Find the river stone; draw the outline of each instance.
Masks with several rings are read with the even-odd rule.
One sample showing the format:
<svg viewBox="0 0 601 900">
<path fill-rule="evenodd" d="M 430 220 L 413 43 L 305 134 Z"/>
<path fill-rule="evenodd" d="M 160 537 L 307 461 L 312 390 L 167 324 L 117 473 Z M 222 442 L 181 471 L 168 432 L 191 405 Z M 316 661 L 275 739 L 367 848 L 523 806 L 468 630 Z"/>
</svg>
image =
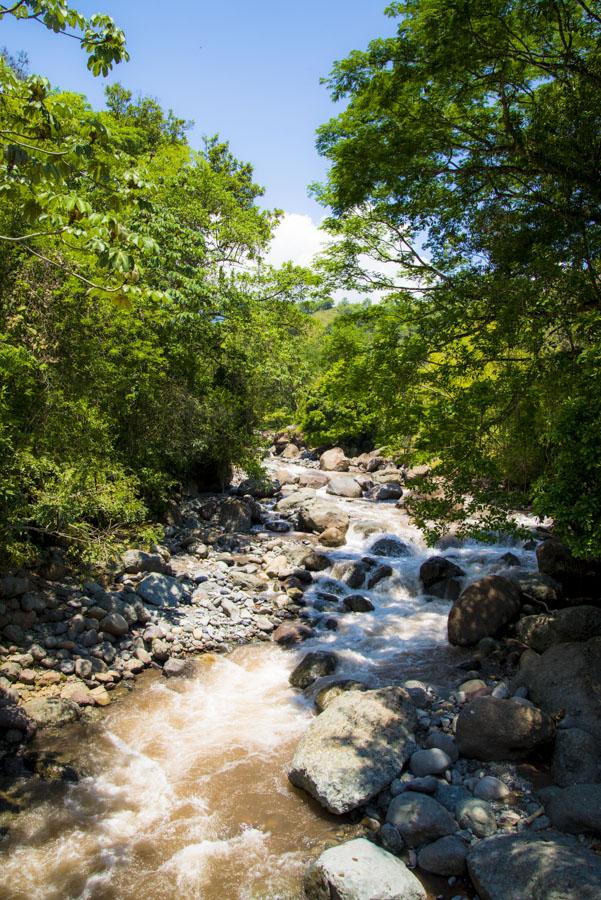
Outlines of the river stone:
<svg viewBox="0 0 601 900">
<path fill-rule="evenodd" d="M 344 545 L 346 537 L 346 528 L 334 527 L 333 526 L 327 528 L 319 534 L 319 542 L 326 547 L 339 547 Z"/>
<path fill-rule="evenodd" d="M 488 761 L 521 759 L 541 744 L 550 741 L 554 735 L 554 726 L 550 717 L 535 707 L 522 705 L 510 699 L 506 700 L 486 696 L 476 698 L 461 709 L 456 723 L 456 740 L 459 751 L 462 756 Z"/>
<path fill-rule="evenodd" d="M 425 744 L 426 748 L 438 748 L 446 753 L 449 757 L 452 763 L 456 762 L 459 755 L 455 739 L 450 735 L 440 731 L 435 731 L 430 733 L 426 739 Z"/>
<path fill-rule="evenodd" d="M 461 799 L 456 808 L 455 812 L 457 820 L 461 828 L 470 830 L 475 835 L 481 838 L 488 837 L 495 833 L 497 829 L 496 820 L 491 806 L 487 801 L 477 798 Z"/>
<path fill-rule="evenodd" d="M 409 546 L 398 538 L 392 537 L 385 537 L 376 540 L 369 550 L 370 554 L 377 556 L 392 558 L 403 558 L 411 555 L 411 550 Z"/>
<path fill-rule="evenodd" d="M 397 500 L 401 498 L 403 493 L 401 485 L 399 482 L 393 482 L 389 483 L 377 484 L 366 491 L 366 497 L 371 500 L 378 502 L 390 500 Z"/>
<path fill-rule="evenodd" d="M 80 717 L 80 710 L 78 704 L 66 698 L 52 697 L 48 698 L 36 698 L 24 704 L 23 709 L 26 715 L 40 727 L 60 727 L 76 720 Z"/>
<path fill-rule="evenodd" d="M 323 472 L 309 469 L 300 474 L 298 481 L 299 485 L 317 489 L 328 484 L 329 480 L 329 476 Z"/>
<path fill-rule="evenodd" d="M 552 825 L 561 831 L 576 834 L 584 833 L 601 834 L 601 784 L 577 784 L 563 789 L 552 787 L 538 792 L 544 804 L 546 814 L 550 818 Z"/>
<path fill-rule="evenodd" d="M 537 900 L 598 900 L 601 893 L 601 859 L 573 838 L 550 831 L 538 834 L 527 833 L 497 835 L 471 845 L 467 859 L 469 875 L 482 900 L 523 900 L 528 897 Z"/>
<path fill-rule="evenodd" d="M 406 692 L 397 686 L 371 691 L 349 691 L 336 698 L 312 723 L 298 745 L 289 775 L 291 782 L 307 791 L 332 813 L 343 814 L 365 803 L 388 785 L 399 773 L 415 747 L 413 733 L 417 723 L 415 709 Z"/>
<path fill-rule="evenodd" d="M 315 496 L 315 490 L 308 488 L 300 490 L 296 490 L 277 502 L 275 509 L 280 512 L 285 512 L 296 509 L 302 504 L 313 499 Z"/>
<path fill-rule="evenodd" d="M 562 787 L 566 787 L 577 784 L 597 783 L 601 782 L 601 751 L 598 740 L 589 733 L 578 728 L 559 728 L 556 735 L 553 760 L 553 778 L 556 784 Z"/>
<path fill-rule="evenodd" d="M 509 795 L 510 791 L 506 784 L 500 779 L 490 775 L 486 775 L 481 778 L 474 787 L 474 795 L 478 798 L 488 801 L 498 801 L 506 799 Z"/>
<path fill-rule="evenodd" d="M 284 459 L 289 459 L 293 460 L 298 458 L 301 452 L 297 445 L 292 442 L 288 442 L 284 447 L 280 455 Z"/>
<path fill-rule="evenodd" d="M 151 553 L 139 550 L 130 550 L 123 554 L 122 559 L 123 568 L 125 573 L 133 574 L 143 572 L 148 572 L 165 573 L 167 568 L 166 564 L 162 556 L 158 553 Z"/>
<path fill-rule="evenodd" d="M 418 864 L 421 869 L 430 873 L 448 877 L 463 875 L 466 870 L 467 845 L 461 838 L 455 835 L 448 835 L 437 840 L 421 849 L 418 854 Z"/>
<path fill-rule="evenodd" d="M 127 633 L 129 629 L 129 625 L 125 618 L 120 614 L 115 612 L 111 612 L 100 621 L 100 629 L 103 631 L 116 637 L 121 637 Z"/>
<path fill-rule="evenodd" d="M 392 900 L 425 900 L 426 892 L 416 877 L 401 860 L 364 838 L 359 838 L 326 850 L 305 872 L 304 889 L 307 900 Z"/>
<path fill-rule="evenodd" d="M 353 594 L 344 598 L 343 602 L 346 610 L 352 612 L 368 612 L 374 610 L 374 605 L 370 599 L 360 594 Z"/>
<path fill-rule="evenodd" d="M 362 490 L 359 484 L 352 477 L 346 476 L 338 476 L 330 478 L 326 491 L 329 494 L 354 499 L 359 499 L 362 495 Z"/>
<path fill-rule="evenodd" d="M 320 456 L 319 465 L 321 470 L 332 471 L 348 471 L 350 465 L 350 461 L 342 449 L 338 447 L 325 452 Z"/>
<path fill-rule="evenodd" d="M 195 663 L 193 659 L 183 659 L 171 657 L 164 662 L 162 673 L 166 678 L 188 678 L 193 676 L 195 672 Z"/>
<path fill-rule="evenodd" d="M 364 691 L 368 690 L 368 686 L 362 682 L 351 679 L 344 679 L 329 683 L 320 689 L 315 696 L 314 700 L 317 709 L 321 712 L 340 695 L 348 691 Z"/>
<path fill-rule="evenodd" d="M 572 641 L 585 641 L 593 637 L 601 636 L 601 609 L 590 605 L 582 605 L 566 608 L 558 611 L 553 615 L 537 615 L 525 617 L 518 622 L 516 628 L 517 637 L 537 652 L 541 653 L 555 644 Z"/>
<path fill-rule="evenodd" d="M 335 654 L 327 651 L 311 651 L 304 656 L 294 669 L 289 677 L 289 681 L 291 685 L 302 690 L 306 688 L 319 678 L 333 673 L 337 667 L 338 661 Z"/>
<path fill-rule="evenodd" d="M 158 607 L 176 607 L 184 600 L 186 593 L 181 583 L 173 577 L 158 573 L 150 573 L 141 580 L 136 589 L 137 592 L 146 602 Z"/>
<path fill-rule="evenodd" d="M 23 595 L 29 591 L 30 587 L 30 583 L 27 577 L 12 576 L 8 575 L 0 578 L 0 598 L 12 598 Z"/>
<path fill-rule="evenodd" d="M 313 550 L 303 557 L 301 563 L 309 572 L 317 572 L 322 571 L 330 567 L 331 563 L 330 559 L 326 555 Z"/>
<path fill-rule="evenodd" d="M 418 777 L 430 775 L 438 775 L 442 773 L 452 765 L 451 758 L 442 749 L 436 748 L 425 749 L 419 750 L 412 754 L 409 765 L 410 771 Z"/>
<path fill-rule="evenodd" d="M 508 623 L 517 616 L 521 605 L 521 596 L 516 584 L 500 576 L 487 576 L 474 582 L 466 587 L 449 613 L 448 624 L 448 639 L 451 644 L 461 646 L 469 646 L 477 644 L 482 638 L 495 635 Z"/>
<path fill-rule="evenodd" d="M 226 531 L 231 532 L 249 532 L 251 528 L 253 520 L 252 508 L 250 503 L 240 498 L 234 497 L 227 497 L 221 504 L 219 511 L 219 521 Z"/>
<path fill-rule="evenodd" d="M 563 597 L 563 590 L 561 585 L 549 576 L 539 572 L 535 573 L 524 569 L 514 569 L 505 573 L 506 577 L 516 583 L 522 594 L 523 602 L 528 603 L 543 604 L 550 609 L 558 608 L 562 605 Z"/>
<path fill-rule="evenodd" d="M 406 792 L 398 795 L 391 802 L 387 812 L 386 821 L 396 827 L 409 847 L 415 847 L 447 835 L 454 834 L 458 829 L 457 823 L 448 810 L 433 798 L 423 793 Z"/>
<path fill-rule="evenodd" d="M 465 572 L 457 565 L 445 557 L 441 556 L 433 556 L 426 560 L 420 567 L 420 579 L 424 587 L 427 591 L 436 584 L 447 580 L 451 578 L 459 578 L 464 576 Z"/>
<path fill-rule="evenodd" d="M 281 623 L 273 632 L 272 639 L 274 642 L 284 646 L 294 645 L 303 641 L 312 636 L 313 632 L 309 626 L 299 620 Z"/>
<path fill-rule="evenodd" d="M 350 520 L 348 514 L 341 508 L 331 503 L 317 499 L 309 502 L 304 502 L 299 508 L 299 529 L 320 534 L 328 528 L 334 528 L 346 533 Z"/>
</svg>

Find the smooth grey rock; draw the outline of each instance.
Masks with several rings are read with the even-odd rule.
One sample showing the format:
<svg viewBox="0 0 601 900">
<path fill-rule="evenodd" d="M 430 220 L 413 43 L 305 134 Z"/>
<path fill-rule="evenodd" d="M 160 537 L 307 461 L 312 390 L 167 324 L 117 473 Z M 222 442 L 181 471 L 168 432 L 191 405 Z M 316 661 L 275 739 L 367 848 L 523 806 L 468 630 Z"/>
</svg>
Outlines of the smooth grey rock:
<svg viewBox="0 0 601 900">
<path fill-rule="evenodd" d="M 553 776 L 555 783 L 561 787 L 566 787 L 576 784 L 585 784 L 601 782 L 601 748 L 597 739 L 589 733 L 579 728 L 559 728 L 556 735 L 553 760 Z"/>
<path fill-rule="evenodd" d="M 179 581 L 173 577 L 158 573 L 149 573 L 140 582 L 137 587 L 137 592 L 146 602 L 158 607 L 176 607 L 183 601 L 186 595 L 185 589 Z"/>
<path fill-rule="evenodd" d="M 158 553 L 150 553 L 139 550 L 130 550 L 122 555 L 122 561 L 124 572 L 133 574 L 143 572 L 148 572 L 165 573 L 168 568 L 162 556 Z"/>
<path fill-rule="evenodd" d="M 425 744 L 426 748 L 438 748 L 446 753 L 452 762 L 456 762 L 459 756 L 459 752 L 454 737 L 441 731 L 436 731 L 430 733 L 426 739 Z"/>
<path fill-rule="evenodd" d="M 350 691 L 364 691 L 368 690 L 368 685 L 353 679 L 343 679 L 328 683 L 317 692 L 314 699 L 316 707 L 320 713 L 335 699 L 343 693 Z"/>
<path fill-rule="evenodd" d="M 101 630 L 116 637 L 120 637 L 126 634 L 129 630 L 129 626 L 127 620 L 120 614 L 115 612 L 111 612 L 100 621 L 100 626 Z"/>
<path fill-rule="evenodd" d="M 426 591 L 428 591 L 438 583 L 445 582 L 449 579 L 462 578 L 465 574 L 464 570 L 447 558 L 442 556 L 433 556 L 426 560 L 420 567 L 420 579 Z"/>
<path fill-rule="evenodd" d="M 365 803 L 390 784 L 399 773 L 415 747 L 413 733 L 416 726 L 415 709 L 405 691 L 396 686 L 372 691 L 349 691 L 336 698 L 312 723 L 298 745 L 289 775 L 291 782 L 307 791 L 331 812 L 342 814 Z"/>
<path fill-rule="evenodd" d="M 307 869 L 304 880 L 304 889 L 307 900 L 380 900 L 425 900 L 426 892 L 416 877 L 401 860 L 364 838 L 359 838 L 327 850 Z"/>
<path fill-rule="evenodd" d="M 409 767 L 412 773 L 417 776 L 438 775 L 442 773 L 451 766 L 452 762 L 450 757 L 441 748 L 429 748 L 416 751 L 411 757 Z"/>
<path fill-rule="evenodd" d="M 601 834 L 601 784 L 577 784 L 563 789 L 557 788 L 547 789 L 539 792 L 545 806 L 545 810 L 553 826 L 562 831 L 574 834 L 586 833 Z"/>
<path fill-rule="evenodd" d="M 330 527 L 345 533 L 350 521 L 349 516 L 345 511 L 335 504 L 318 499 L 301 504 L 299 508 L 299 529 L 320 534 Z"/>
<path fill-rule="evenodd" d="M 466 870 L 466 861 L 468 848 L 466 844 L 460 837 L 453 835 L 448 835 L 437 840 L 421 849 L 418 853 L 418 864 L 421 869 L 430 873 L 448 877 L 463 875 Z"/>
<path fill-rule="evenodd" d="M 500 576 L 485 576 L 467 586 L 451 609 L 448 619 L 448 639 L 451 644 L 461 646 L 469 646 L 477 644 L 483 637 L 493 637 L 507 624 L 518 615 L 521 605 L 521 595 L 515 583 Z"/>
<path fill-rule="evenodd" d="M 195 671 L 195 664 L 193 659 L 183 659 L 171 657 L 164 662 L 162 673 L 166 678 L 181 677 L 186 678 L 194 676 Z"/>
<path fill-rule="evenodd" d="M 406 792 L 394 797 L 387 811 L 386 821 L 396 827 L 409 847 L 415 847 L 447 835 L 454 834 L 458 829 L 457 822 L 445 807 L 429 796 L 421 793 Z"/>
<path fill-rule="evenodd" d="M 278 501 L 275 507 L 277 511 L 282 512 L 290 511 L 296 509 L 302 504 L 313 499 L 315 496 L 315 489 L 306 488 L 301 490 L 297 490 Z"/>
<path fill-rule="evenodd" d="M 77 720 L 80 716 L 80 707 L 71 700 L 54 697 L 48 698 L 34 698 L 23 705 L 23 712 L 40 727 L 59 727 Z"/>
<path fill-rule="evenodd" d="M 457 820 L 461 828 L 468 829 L 473 832 L 476 836 L 481 838 L 488 837 L 495 833 L 497 829 L 496 819 L 490 805 L 487 801 L 477 798 L 459 800 L 455 811 Z"/>
<path fill-rule="evenodd" d="M 302 690 L 306 688 L 319 678 L 333 673 L 337 667 L 338 661 L 335 654 L 327 651 L 311 651 L 304 656 L 294 669 L 289 677 L 289 681 L 291 685 Z"/>
<path fill-rule="evenodd" d="M 354 478 L 347 476 L 335 476 L 330 479 L 326 491 L 329 494 L 350 498 L 359 499 L 362 495 L 362 491 L 361 487 Z"/>
<path fill-rule="evenodd" d="M 469 758 L 485 760 L 504 760 L 521 759 L 541 744 L 550 741 L 554 735 L 554 725 L 549 716 L 534 707 L 522 705 L 512 699 L 504 700 L 486 696 L 478 697 L 463 707 L 457 719 L 456 730 L 456 740 L 460 754 Z"/>
<path fill-rule="evenodd" d="M 352 612 L 369 612 L 374 610 L 374 604 L 369 598 L 359 594 L 353 594 L 344 598 L 343 603 L 346 610 Z"/>
<path fill-rule="evenodd" d="M 488 775 L 481 778 L 477 783 L 474 789 L 474 795 L 482 800 L 491 801 L 498 801 L 503 800 L 509 796 L 510 791 L 506 784 L 501 779 Z"/>
<path fill-rule="evenodd" d="M 321 470 L 332 471 L 348 471 L 350 465 L 350 461 L 342 449 L 337 447 L 324 452 L 320 457 L 319 464 Z"/>
<path fill-rule="evenodd" d="M 467 860 L 469 874 L 481 900 L 568 900 L 597 900 L 601 894 L 601 861 L 599 857 L 573 839 L 555 832 L 536 834 L 529 833 L 497 835 L 474 844 L 469 850 Z"/>
</svg>

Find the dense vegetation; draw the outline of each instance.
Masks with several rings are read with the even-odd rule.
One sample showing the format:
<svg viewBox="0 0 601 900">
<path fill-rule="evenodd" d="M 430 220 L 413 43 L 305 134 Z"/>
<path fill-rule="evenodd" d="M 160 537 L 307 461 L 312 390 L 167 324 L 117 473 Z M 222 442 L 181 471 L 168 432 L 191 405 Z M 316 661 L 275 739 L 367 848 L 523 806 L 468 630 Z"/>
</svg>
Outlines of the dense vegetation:
<svg viewBox="0 0 601 900">
<path fill-rule="evenodd" d="M 191 479 L 218 484 L 233 463 L 252 463 L 263 417 L 279 405 L 287 405 L 303 373 L 297 346 L 306 319 L 293 302 L 306 275 L 290 266 L 279 272 L 255 265 L 267 248 L 277 216 L 261 210 L 256 202 L 263 191 L 254 183 L 252 167 L 235 159 L 227 144 L 212 137 L 198 153 L 186 141 L 186 123 L 147 98 L 135 99 L 119 85 L 107 89 L 107 111 L 94 111 L 80 95 L 61 93 L 5 55 L 0 61 L 0 125 L 5 149 L 0 178 L 0 546 L 5 561 L 21 561 L 37 554 L 41 543 L 56 543 L 95 558 L 122 536 L 144 531 L 146 522 L 161 509 L 174 485 Z M 17 13 L 46 13 L 49 28 L 78 27 L 93 71 L 103 71 L 125 54 L 122 35 L 110 21 L 99 16 L 91 23 L 64 12 L 60 3 L 29 3 L 16 5 Z"/>
<path fill-rule="evenodd" d="M 601 377 L 600 373 L 601 227 L 601 3 L 574 0 L 408 0 L 391 4 L 387 13 L 399 21 L 395 37 L 375 41 L 336 65 L 328 83 L 335 99 L 346 99 L 346 110 L 319 130 L 319 147 L 331 164 L 328 183 L 317 191 L 332 213 L 328 226 L 337 239 L 324 266 L 331 277 L 351 288 L 382 291 L 383 303 L 336 318 L 322 358 L 323 371 L 306 400 L 303 425 L 314 441 L 344 441 L 352 445 L 387 444 L 409 459 L 436 460 L 437 492 L 417 509 L 423 523 L 441 523 L 470 513 L 485 524 L 498 523 L 511 504 L 532 501 L 539 513 L 554 518 L 557 528 L 580 556 L 601 553 Z"/>
</svg>

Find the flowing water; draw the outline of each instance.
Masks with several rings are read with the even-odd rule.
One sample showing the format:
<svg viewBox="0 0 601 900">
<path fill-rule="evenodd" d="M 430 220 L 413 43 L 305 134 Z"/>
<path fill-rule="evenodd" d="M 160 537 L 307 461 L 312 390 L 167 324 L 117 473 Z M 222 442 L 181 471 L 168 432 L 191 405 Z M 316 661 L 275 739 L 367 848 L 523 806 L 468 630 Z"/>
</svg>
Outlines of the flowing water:
<svg viewBox="0 0 601 900">
<path fill-rule="evenodd" d="M 55 739 L 54 748 L 83 774 L 79 782 L 50 797 L 45 796 L 20 817 L 0 850 L 0 897 L 15 900 L 163 898 L 181 897 L 208 900 L 294 900 L 301 897 L 302 868 L 329 840 L 342 839 L 352 827 L 327 814 L 288 783 L 286 773 L 298 740 L 311 721 L 313 702 L 288 687 L 288 674 L 301 654 L 318 647 L 336 651 L 342 661 L 335 677 L 353 676 L 372 684 L 416 678 L 445 685 L 460 655 L 446 644 L 447 601 L 429 601 L 419 592 L 419 564 L 430 554 L 402 512 L 387 504 L 336 499 L 353 517 L 347 544 L 330 554 L 334 561 L 361 558 L 380 535 L 397 535 L 411 546 L 411 555 L 390 561 L 395 573 L 368 594 L 375 605 L 373 613 L 338 613 L 338 631 L 316 630 L 316 636 L 293 653 L 266 642 L 238 649 L 227 657 L 204 655 L 192 680 L 168 681 L 148 671 L 128 696 L 114 706 L 92 731 L 73 726 Z M 500 557 L 509 547 L 471 544 L 443 551 L 467 572 L 466 581 L 501 569 Z M 533 554 L 511 547 L 525 566 L 533 566 Z M 323 584 L 317 582 L 305 596 L 310 599 Z"/>
</svg>

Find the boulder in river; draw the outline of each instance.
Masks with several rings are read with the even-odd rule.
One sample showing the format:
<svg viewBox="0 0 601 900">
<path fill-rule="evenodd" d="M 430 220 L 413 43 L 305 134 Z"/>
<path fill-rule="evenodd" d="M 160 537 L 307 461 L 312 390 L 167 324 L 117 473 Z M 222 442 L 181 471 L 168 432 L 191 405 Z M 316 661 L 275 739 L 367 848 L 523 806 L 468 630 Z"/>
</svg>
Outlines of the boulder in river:
<svg viewBox="0 0 601 900">
<path fill-rule="evenodd" d="M 337 505 L 320 500 L 315 500 L 301 504 L 299 508 L 299 529 L 320 534 L 328 528 L 336 528 L 346 533 L 350 520 L 348 514 Z"/>
<path fill-rule="evenodd" d="M 352 499 L 359 499 L 362 495 L 362 489 L 358 482 L 353 478 L 348 476 L 335 476 L 330 479 L 326 491 L 329 494 Z"/>
<path fill-rule="evenodd" d="M 551 740 L 554 736 L 555 728 L 552 719 L 542 711 L 529 705 L 523 705 L 511 699 L 499 699 L 491 696 L 477 697 L 462 708 L 457 719 L 456 732 L 456 739 L 459 751 L 462 756 L 488 761 L 521 759 L 540 745 Z"/>
<path fill-rule="evenodd" d="M 285 646 L 293 645 L 301 642 L 312 636 L 313 632 L 311 627 L 299 620 L 294 621 L 289 621 L 281 623 L 273 632 L 272 639 L 275 643 Z"/>
<path fill-rule="evenodd" d="M 339 547 L 344 545 L 346 537 L 346 528 L 342 528 L 333 526 L 330 526 L 320 533 L 318 539 L 321 544 L 327 547 Z"/>
<path fill-rule="evenodd" d="M 342 449 L 338 447 L 336 447 L 325 452 L 321 455 L 319 463 L 321 470 L 332 471 L 348 471 L 350 465 L 350 461 Z"/>
<path fill-rule="evenodd" d="M 291 782 L 309 793 L 332 813 L 343 814 L 365 803 L 386 787 L 396 777 L 415 748 L 413 733 L 417 723 L 415 709 L 403 688 L 389 687 L 372 691 L 349 691 L 336 698 L 312 723 L 298 745 L 289 775 Z"/>
<path fill-rule="evenodd" d="M 497 835 L 471 845 L 467 858 L 469 874 L 481 900 L 523 900 L 530 897 L 539 900 L 598 900 L 601 892 L 601 860 L 597 855 L 574 839 L 550 830 L 539 834 L 526 833 Z"/>
<path fill-rule="evenodd" d="M 232 497 L 228 497 L 221 503 L 219 511 L 219 521 L 226 531 L 231 532 L 249 532 L 253 523 L 253 509 L 251 504 L 242 498 Z"/>
<path fill-rule="evenodd" d="M 404 558 L 412 555 L 411 548 L 403 541 L 395 537 L 383 537 L 375 541 L 369 549 L 370 553 L 376 556 L 392 558 Z"/>
<path fill-rule="evenodd" d="M 77 703 L 69 699 L 54 697 L 39 697 L 29 701 L 23 705 L 23 710 L 27 717 L 35 722 L 38 727 L 61 727 L 80 718 L 80 709 Z"/>
<path fill-rule="evenodd" d="M 365 691 L 369 689 L 365 683 L 352 679 L 343 679 L 328 683 L 317 692 L 314 699 L 317 710 L 321 712 L 332 702 L 342 694 L 348 691 Z"/>
<path fill-rule="evenodd" d="M 460 591 L 459 579 L 465 575 L 464 571 L 457 565 L 445 557 L 441 556 L 433 556 L 426 560 L 420 567 L 420 579 L 426 592 L 444 599 L 457 599 Z"/>
<path fill-rule="evenodd" d="M 521 595 L 516 585 L 509 580 L 500 576 L 486 576 L 474 582 L 466 587 L 449 613 L 448 624 L 448 638 L 450 643 L 459 646 L 469 646 L 477 644 L 482 638 L 495 636 L 502 628 L 516 617 L 521 607 Z"/>
<path fill-rule="evenodd" d="M 374 610 L 374 605 L 368 597 L 360 594 L 353 594 L 344 598 L 343 602 L 346 610 L 350 612 L 369 612 Z"/>
<path fill-rule="evenodd" d="M 304 879 L 304 890 L 307 900 L 374 900 L 425 900 L 426 892 L 420 882 L 401 860 L 364 838 L 359 838 L 326 850 L 307 870 Z"/>
<path fill-rule="evenodd" d="M 291 685 L 302 690 L 306 688 L 319 678 L 333 673 L 337 667 L 338 661 L 335 654 L 327 651 L 311 651 L 305 655 L 297 665 L 289 677 L 289 681 Z"/>
<path fill-rule="evenodd" d="M 406 792 L 395 796 L 389 806 L 386 821 L 396 827 L 409 847 L 416 847 L 441 837 L 453 834 L 458 831 L 458 824 L 448 810 L 433 798 L 423 793 Z"/>
</svg>

